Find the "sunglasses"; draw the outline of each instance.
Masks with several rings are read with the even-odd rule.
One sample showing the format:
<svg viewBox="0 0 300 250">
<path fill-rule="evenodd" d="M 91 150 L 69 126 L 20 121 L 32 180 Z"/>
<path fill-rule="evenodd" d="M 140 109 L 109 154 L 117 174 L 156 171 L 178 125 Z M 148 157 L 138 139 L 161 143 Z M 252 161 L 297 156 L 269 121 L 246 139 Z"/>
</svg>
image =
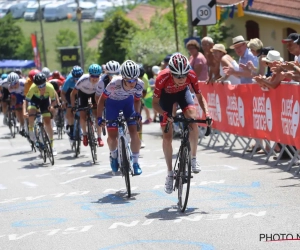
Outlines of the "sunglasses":
<svg viewBox="0 0 300 250">
<path fill-rule="evenodd" d="M 172 75 L 173 77 L 177 79 L 179 79 L 186 78 L 188 74 L 181 75 L 173 74 Z"/>
<path fill-rule="evenodd" d="M 101 76 L 99 75 L 90 75 L 91 78 L 99 78 Z"/>
<path fill-rule="evenodd" d="M 36 86 L 39 88 L 40 89 L 41 89 L 45 87 L 46 85 L 46 83 L 45 83 L 41 85 Z"/>
<path fill-rule="evenodd" d="M 125 79 L 126 82 L 131 84 L 132 83 L 136 83 L 137 81 L 137 79 L 131 79 L 129 80 Z"/>
</svg>

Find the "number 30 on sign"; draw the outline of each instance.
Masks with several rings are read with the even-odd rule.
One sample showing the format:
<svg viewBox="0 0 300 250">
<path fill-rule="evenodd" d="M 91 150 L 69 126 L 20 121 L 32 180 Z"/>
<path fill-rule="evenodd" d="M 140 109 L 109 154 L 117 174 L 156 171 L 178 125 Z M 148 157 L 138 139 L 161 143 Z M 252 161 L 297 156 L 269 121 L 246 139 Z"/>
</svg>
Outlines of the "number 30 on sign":
<svg viewBox="0 0 300 250">
<path fill-rule="evenodd" d="M 216 24 L 217 20 L 216 19 L 216 0 L 191 0 L 192 12 L 192 24 L 193 26 L 200 25 L 212 25 Z"/>
</svg>

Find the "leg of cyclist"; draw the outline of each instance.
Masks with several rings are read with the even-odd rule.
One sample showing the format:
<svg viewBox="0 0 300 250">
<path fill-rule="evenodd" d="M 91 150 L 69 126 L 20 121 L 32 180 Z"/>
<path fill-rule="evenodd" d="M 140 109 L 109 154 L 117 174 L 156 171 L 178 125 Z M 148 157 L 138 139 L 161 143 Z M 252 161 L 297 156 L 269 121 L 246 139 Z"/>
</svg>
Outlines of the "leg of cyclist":
<svg viewBox="0 0 300 250">
<path fill-rule="evenodd" d="M 49 138 L 52 149 L 53 156 L 56 156 L 57 154 L 57 152 L 55 148 L 54 149 L 53 135 L 54 133 L 51 120 L 51 115 L 50 111 L 53 112 L 54 110 L 52 109 L 48 110 L 49 106 L 46 109 L 42 104 L 40 108 L 43 116 L 43 122 L 44 126 Z"/>
<path fill-rule="evenodd" d="M 191 161 L 192 169 L 193 173 L 199 173 L 201 170 L 200 166 L 196 159 L 199 132 L 197 123 L 192 123 L 189 125 L 191 128 L 189 135 L 189 139 L 191 148 L 191 153 L 192 163 Z M 196 111 L 193 99 L 191 93 L 189 89 L 186 89 L 184 93 L 182 93 L 182 97 L 178 100 L 179 105 L 183 112 L 185 117 L 188 118 L 196 119 L 197 118 Z"/>
<path fill-rule="evenodd" d="M 85 111 L 80 111 L 80 125 L 82 130 L 83 136 L 83 144 L 84 146 L 88 146 L 88 142 L 87 129 L 87 125 L 86 118 L 87 120 L 86 113 Z"/>
<path fill-rule="evenodd" d="M 7 117 L 7 113 L 8 107 L 7 100 L 9 97 L 9 91 L 5 88 L 3 88 L 2 91 L 2 111 L 4 115 L 3 119 L 3 123 L 4 125 L 8 125 Z"/>
<path fill-rule="evenodd" d="M 95 119 L 95 124 L 96 122 L 95 126 L 97 127 L 97 131 L 98 139 L 97 137 L 98 145 L 99 147 L 103 147 L 104 145 L 104 143 L 101 137 L 102 129 L 101 127 L 97 125 L 97 104 L 99 97 L 97 98 L 95 97 L 95 93 L 94 96 L 90 99 L 92 99 L 93 108 L 92 113 L 93 111 L 93 115 Z"/>
<path fill-rule="evenodd" d="M 34 144 L 36 141 L 36 137 L 34 131 L 34 124 L 35 116 L 37 112 L 37 108 L 35 106 L 31 105 L 29 105 L 28 108 L 28 122 L 29 136 L 32 142 L 33 140 Z"/>
<path fill-rule="evenodd" d="M 118 131 L 117 127 L 113 126 L 111 125 L 113 124 L 108 124 L 107 127 L 107 131 L 108 135 L 107 142 L 110 152 L 110 160 L 111 168 L 113 172 L 117 172 L 119 167 L 118 160 L 118 153 L 117 149 L 118 143 L 117 139 L 118 137 Z"/>
</svg>

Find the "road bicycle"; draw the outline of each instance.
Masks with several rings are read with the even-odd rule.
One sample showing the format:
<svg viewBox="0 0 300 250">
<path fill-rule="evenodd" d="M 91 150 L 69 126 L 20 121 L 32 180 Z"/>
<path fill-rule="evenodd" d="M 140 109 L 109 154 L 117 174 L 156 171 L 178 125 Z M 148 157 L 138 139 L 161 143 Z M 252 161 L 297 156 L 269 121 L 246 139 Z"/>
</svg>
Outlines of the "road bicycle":
<svg viewBox="0 0 300 250">
<path fill-rule="evenodd" d="M 31 147 L 32 151 L 36 152 L 36 148 L 33 141 L 30 139 L 29 132 L 28 119 L 26 119 L 28 118 L 24 119 L 24 125 L 25 133 L 24 137 L 26 137 L 26 138 L 29 143 Z"/>
<path fill-rule="evenodd" d="M 205 123 L 209 122 L 209 126 L 211 124 L 211 120 L 200 120 L 185 118 L 181 112 L 173 118 L 174 122 L 180 122 L 182 125 L 182 130 L 181 143 L 173 169 L 175 183 L 174 181 L 173 190 L 178 192 L 178 205 L 181 212 L 185 212 L 188 201 L 190 186 L 190 182 L 193 177 L 191 174 L 191 149 L 189 139 L 189 131 L 190 129 L 189 124 L 194 123 Z M 170 123 L 168 122 L 165 128 L 164 132 L 168 134 Z M 208 136 L 212 129 L 208 126 L 205 135 Z"/>
<path fill-rule="evenodd" d="M 41 154 L 43 160 L 45 164 L 47 159 L 48 158 L 52 166 L 53 164 L 54 166 L 54 158 L 50 140 L 45 130 L 44 125 L 42 121 L 42 118 L 40 113 L 37 113 L 39 114 L 34 114 L 29 116 L 34 116 L 36 117 L 34 125 L 34 131 L 36 139 L 36 146 L 39 150 Z"/>
<path fill-rule="evenodd" d="M 116 120 L 106 120 L 106 123 L 115 123 L 117 124 L 118 132 L 118 162 L 119 164 L 122 177 L 125 177 L 125 182 L 127 193 L 127 197 L 129 198 L 131 197 L 131 193 L 130 176 L 134 176 L 133 164 L 132 159 L 132 153 L 129 142 L 130 138 L 128 132 L 127 122 L 129 121 L 136 120 L 136 118 L 134 117 L 130 117 L 129 119 L 125 119 L 124 115 L 122 110 L 120 110 L 118 116 Z M 137 123 L 138 132 L 139 130 L 139 124 Z"/>
<path fill-rule="evenodd" d="M 8 99 L 7 102 L 7 108 L 8 106 L 7 113 L 7 119 L 8 125 L 10 132 L 12 138 L 15 138 L 16 133 L 18 133 L 17 120 L 14 110 L 11 108 L 10 99 Z"/>
<path fill-rule="evenodd" d="M 79 113 L 76 112 L 75 114 L 74 121 L 73 138 L 73 140 L 71 146 L 72 149 L 75 153 L 75 157 L 78 157 L 80 153 L 81 141 L 81 135 L 80 118 Z"/>
<path fill-rule="evenodd" d="M 64 118 L 65 114 L 64 116 L 64 110 L 60 108 L 62 107 L 60 106 L 56 106 L 54 107 L 59 109 L 58 110 L 55 121 L 57 129 L 58 139 L 63 139 L 64 127 L 64 122 L 65 124 Z"/>
</svg>

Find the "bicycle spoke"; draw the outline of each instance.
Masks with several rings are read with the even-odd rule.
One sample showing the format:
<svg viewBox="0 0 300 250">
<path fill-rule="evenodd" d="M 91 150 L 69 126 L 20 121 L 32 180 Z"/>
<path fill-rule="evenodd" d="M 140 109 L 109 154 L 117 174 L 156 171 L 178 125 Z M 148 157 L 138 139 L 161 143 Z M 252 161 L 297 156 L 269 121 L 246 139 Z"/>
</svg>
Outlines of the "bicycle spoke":
<svg viewBox="0 0 300 250">
<path fill-rule="evenodd" d="M 121 150 L 121 162 L 122 174 L 124 175 L 125 179 L 125 183 L 127 191 L 127 197 L 130 198 L 131 196 L 130 176 L 129 174 L 130 164 L 128 157 L 128 153 L 127 151 L 124 137 L 121 137 L 121 140 L 119 141 Z"/>
</svg>

